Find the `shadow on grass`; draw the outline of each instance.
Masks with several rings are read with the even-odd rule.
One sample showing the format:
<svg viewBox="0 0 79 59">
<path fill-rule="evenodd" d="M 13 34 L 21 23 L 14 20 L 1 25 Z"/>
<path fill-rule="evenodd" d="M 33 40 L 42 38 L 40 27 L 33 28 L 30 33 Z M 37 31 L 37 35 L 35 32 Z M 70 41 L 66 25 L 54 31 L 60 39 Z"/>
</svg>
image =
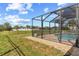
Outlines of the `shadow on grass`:
<svg viewBox="0 0 79 59">
<path fill-rule="evenodd" d="M 8 35 L 5 35 L 6 38 L 8 38 L 8 41 L 14 49 L 12 49 L 0 55 L 2 56 L 14 50 L 16 50 L 16 52 L 17 52 L 19 56 L 25 56 L 25 55 L 21 50 L 19 47 L 20 46 L 18 46 L 13 42 L 12 41 Z"/>
<path fill-rule="evenodd" d="M 0 56 L 3 56 L 16 49 L 18 48 L 16 46 L 16 48 L 9 50 L 2 54 Z M 19 47 L 19 46 L 18 45 L 18 47 Z"/>
</svg>

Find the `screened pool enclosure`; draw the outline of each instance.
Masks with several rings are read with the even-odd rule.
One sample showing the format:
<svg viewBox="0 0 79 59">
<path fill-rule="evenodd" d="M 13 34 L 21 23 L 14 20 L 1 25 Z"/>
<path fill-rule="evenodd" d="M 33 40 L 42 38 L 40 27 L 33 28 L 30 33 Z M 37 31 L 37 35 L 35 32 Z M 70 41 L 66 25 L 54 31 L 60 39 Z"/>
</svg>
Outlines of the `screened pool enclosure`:
<svg viewBox="0 0 79 59">
<path fill-rule="evenodd" d="M 71 5 L 57 10 L 53 11 L 40 15 L 33 18 L 32 19 L 32 36 L 35 37 L 41 38 L 53 41 L 57 42 L 70 41 L 75 41 L 76 37 L 77 38 L 79 31 L 78 33 L 79 25 L 79 4 L 76 3 L 76 4 Z"/>
</svg>

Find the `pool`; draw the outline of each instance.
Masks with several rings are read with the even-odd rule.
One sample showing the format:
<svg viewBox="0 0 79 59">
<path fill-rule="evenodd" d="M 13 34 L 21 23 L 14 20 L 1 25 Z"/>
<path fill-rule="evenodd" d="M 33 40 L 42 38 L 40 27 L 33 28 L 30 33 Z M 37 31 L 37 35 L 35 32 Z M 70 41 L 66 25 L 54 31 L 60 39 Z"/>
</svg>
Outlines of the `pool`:
<svg viewBox="0 0 79 59">
<path fill-rule="evenodd" d="M 76 39 L 76 35 L 72 34 L 62 34 L 62 40 L 75 40 Z M 60 36 L 61 35 L 57 35 L 59 39 Z"/>
</svg>

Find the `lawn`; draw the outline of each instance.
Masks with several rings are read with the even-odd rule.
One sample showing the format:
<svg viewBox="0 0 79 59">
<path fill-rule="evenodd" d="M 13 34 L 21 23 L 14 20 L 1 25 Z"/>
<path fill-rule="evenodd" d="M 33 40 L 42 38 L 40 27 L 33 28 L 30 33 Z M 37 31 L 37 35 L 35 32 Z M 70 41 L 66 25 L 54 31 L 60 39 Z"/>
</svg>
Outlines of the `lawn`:
<svg viewBox="0 0 79 59">
<path fill-rule="evenodd" d="M 13 31 L 3 31 L 3 32 L 0 32 L 0 55 L 3 55 L 3 56 L 18 56 L 19 54 L 16 52 L 16 49 L 14 49 L 8 40 L 7 35 L 12 40 L 12 42 L 14 42 L 19 48 L 26 56 L 60 56 L 64 54 L 60 51 L 52 47 L 49 46 L 46 46 L 46 45 L 26 39 L 24 37 L 31 35 L 31 31 L 15 31 L 13 32 Z M 6 52 L 9 51 L 8 53 L 5 53 Z M 12 51 L 9 51 L 9 50 L 12 50 Z M 13 49 L 13 50 L 12 49 Z M 5 53 L 5 54 L 4 53 Z"/>
</svg>

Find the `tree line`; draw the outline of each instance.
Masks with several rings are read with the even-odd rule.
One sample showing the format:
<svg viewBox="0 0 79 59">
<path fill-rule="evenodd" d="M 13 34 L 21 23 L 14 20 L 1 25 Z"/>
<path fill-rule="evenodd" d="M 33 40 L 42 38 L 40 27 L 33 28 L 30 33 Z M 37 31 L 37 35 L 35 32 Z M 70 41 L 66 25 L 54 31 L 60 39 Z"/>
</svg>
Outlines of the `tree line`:
<svg viewBox="0 0 79 59">
<path fill-rule="evenodd" d="M 10 23 L 7 22 L 1 25 L 0 26 L 0 31 L 11 31 L 13 29 L 25 28 L 31 28 L 31 26 L 27 25 L 26 26 L 22 26 L 16 25 L 12 27 Z"/>
</svg>

